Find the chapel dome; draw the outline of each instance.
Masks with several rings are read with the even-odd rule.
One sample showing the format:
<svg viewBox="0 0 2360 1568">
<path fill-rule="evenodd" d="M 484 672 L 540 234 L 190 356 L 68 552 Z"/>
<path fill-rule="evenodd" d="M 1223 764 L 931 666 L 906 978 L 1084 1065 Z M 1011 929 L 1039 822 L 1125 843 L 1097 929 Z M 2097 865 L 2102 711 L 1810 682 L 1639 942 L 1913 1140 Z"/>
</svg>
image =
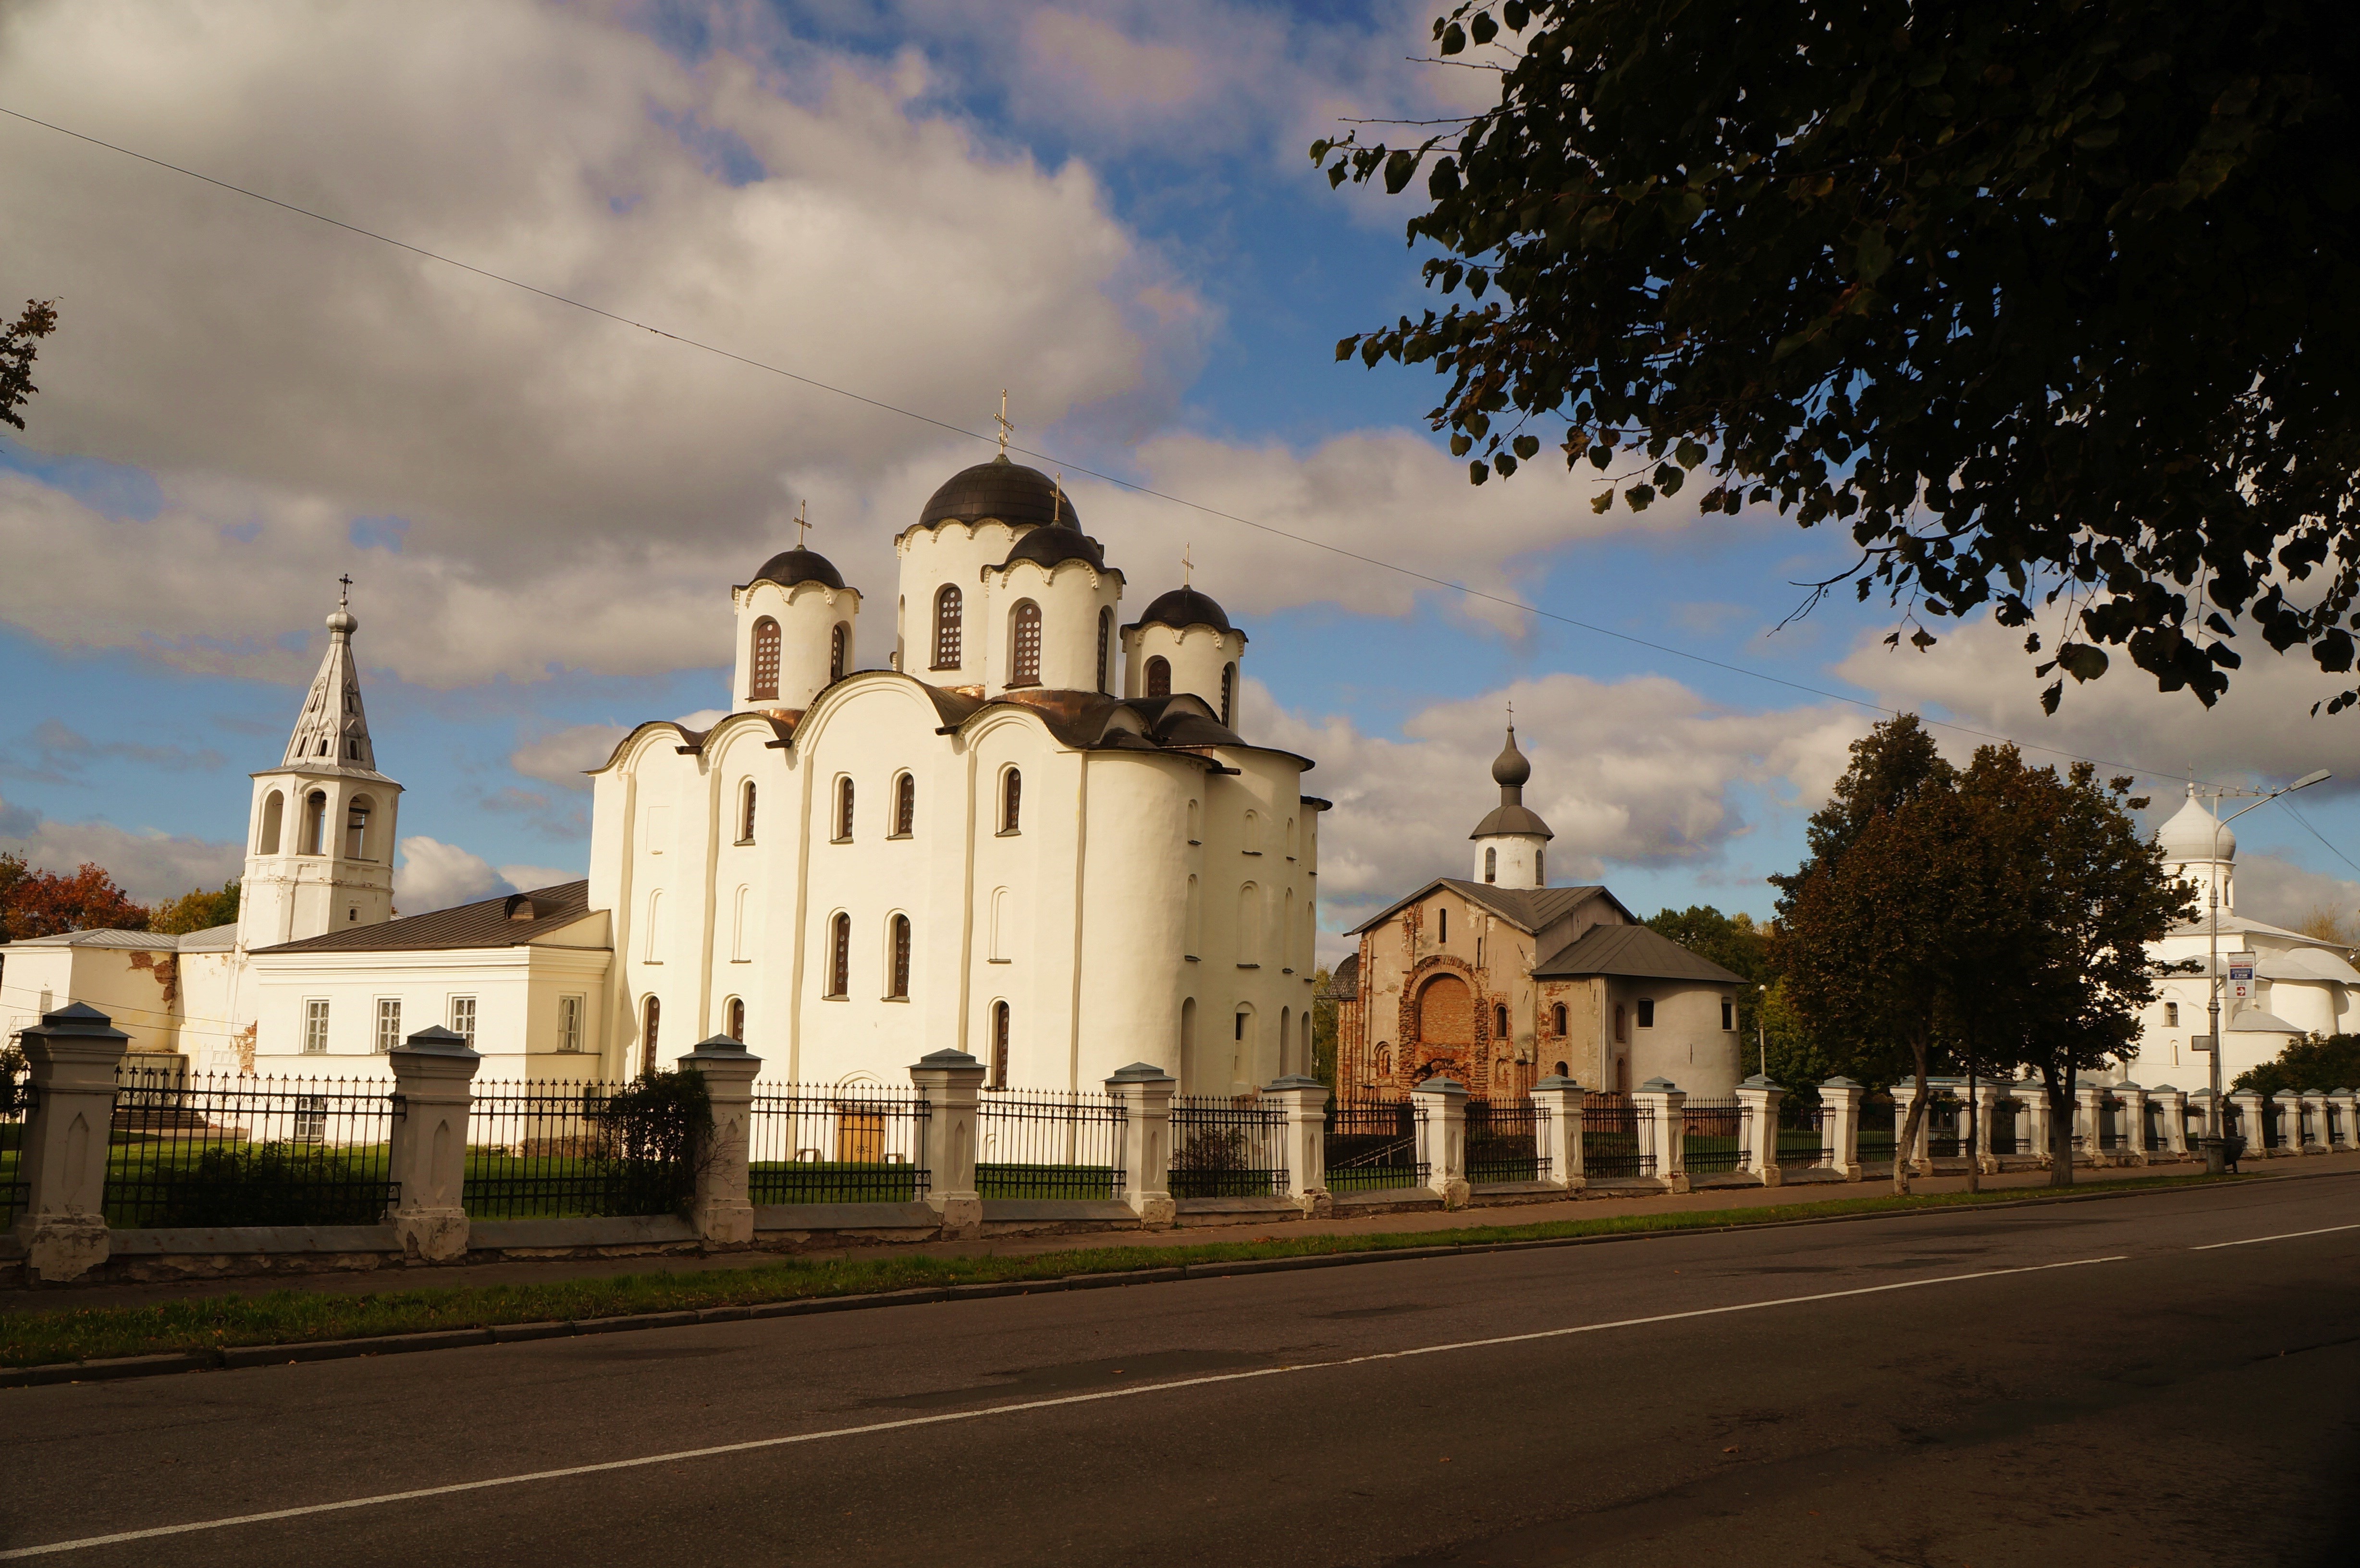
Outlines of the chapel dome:
<svg viewBox="0 0 2360 1568">
<path fill-rule="evenodd" d="M 1070 498 L 1054 480 L 1033 468 L 1011 463 L 1004 454 L 956 474 L 937 489 L 923 506 L 918 526 L 925 528 L 947 521 L 976 522 L 990 517 L 1016 527 L 1060 524 L 1078 530 L 1078 517 Z"/>
<path fill-rule="evenodd" d="M 1209 595 L 1188 586 L 1169 591 L 1152 602 L 1135 626 L 1157 625 L 1181 631 L 1194 626 L 1206 626 L 1224 634 L 1234 630 L 1223 609 Z"/>
<path fill-rule="evenodd" d="M 2219 827 L 2215 847 L 2216 817 L 2197 800 L 2191 784 L 2186 804 L 2158 830 L 2158 840 L 2168 864 L 2234 860 L 2235 842 L 2234 832 L 2225 826 Z"/>
<path fill-rule="evenodd" d="M 1049 571 L 1068 561 L 1080 561 L 1102 572 L 1107 570 L 1100 543 L 1072 527 L 1054 526 L 1035 528 L 1018 540 L 1009 555 L 995 570 L 1004 571 L 1020 561 L 1032 561 Z"/>
<path fill-rule="evenodd" d="M 751 582 L 769 582 L 787 589 L 806 582 L 817 582 L 829 588 L 841 589 L 846 586 L 840 573 L 825 558 L 801 546 L 773 555 L 759 570 Z"/>
<path fill-rule="evenodd" d="M 1496 784 L 1503 788 L 1520 789 L 1529 781 L 1532 772 L 1531 764 L 1516 746 L 1513 728 L 1508 729 L 1505 746 L 1491 766 L 1491 775 Z"/>
</svg>

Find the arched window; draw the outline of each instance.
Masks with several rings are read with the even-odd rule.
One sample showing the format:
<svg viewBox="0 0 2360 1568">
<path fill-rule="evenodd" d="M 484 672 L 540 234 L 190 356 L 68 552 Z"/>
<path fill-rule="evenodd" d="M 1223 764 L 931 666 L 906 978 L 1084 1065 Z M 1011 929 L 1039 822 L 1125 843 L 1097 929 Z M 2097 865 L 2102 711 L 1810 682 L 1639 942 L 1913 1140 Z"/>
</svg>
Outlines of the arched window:
<svg viewBox="0 0 2360 1568">
<path fill-rule="evenodd" d="M 907 915 L 896 915 L 891 921 L 890 962 L 890 987 L 887 995 L 891 998 L 906 999 L 909 994 L 912 945 L 912 926 Z"/>
<path fill-rule="evenodd" d="M 344 857 L 355 861 L 367 859 L 367 829 L 374 803 L 370 797 L 363 795 L 353 798 L 347 808 Z"/>
<path fill-rule="evenodd" d="M 854 836 L 855 814 L 855 788 L 853 780 L 848 777 L 839 778 L 837 788 L 836 842 L 849 842 Z"/>
<path fill-rule="evenodd" d="M 1223 726 L 1233 727 L 1235 715 L 1235 691 L 1237 670 L 1235 663 L 1224 666 L 1221 681 L 1220 717 Z"/>
<path fill-rule="evenodd" d="M 745 1040 L 746 1007 L 742 998 L 733 997 L 728 1001 L 727 1010 L 727 1032 L 731 1039 L 742 1044 Z"/>
<path fill-rule="evenodd" d="M 1544 856 L 1545 849 L 1535 846 L 1535 886 L 1545 886 Z"/>
<path fill-rule="evenodd" d="M 756 821 L 757 789 L 755 780 L 748 779 L 742 784 L 738 841 L 751 844 L 755 839 Z"/>
<path fill-rule="evenodd" d="M 1037 603 L 1028 600 L 1019 603 L 1012 613 L 1009 685 L 1016 686 L 1038 685 L 1040 681 L 1042 614 Z"/>
<path fill-rule="evenodd" d="M 913 774 L 903 772 L 896 782 L 893 833 L 895 836 L 907 837 L 913 833 L 915 809 L 915 782 Z"/>
<path fill-rule="evenodd" d="M 1565 1004 L 1559 1003 L 1554 1006 L 1551 1012 L 1552 1032 L 1562 1038 L 1568 1031 L 1568 1011 Z"/>
<path fill-rule="evenodd" d="M 1486 847 L 1484 858 L 1484 879 L 1487 884 L 1497 882 L 1497 848 Z"/>
<path fill-rule="evenodd" d="M 1262 960 L 1263 945 L 1262 892 L 1256 884 L 1249 882 L 1242 885 L 1239 892 L 1237 931 L 1237 963 L 1241 966 L 1258 966 Z"/>
<path fill-rule="evenodd" d="M 1145 665 L 1146 696 L 1153 698 L 1163 698 L 1171 696 L 1171 673 L 1169 662 L 1161 656 L 1150 658 Z"/>
<path fill-rule="evenodd" d="M 274 789 L 266 797 L 257 844 L 257 853 L 267 855 L 279 854 L 284 807 L 284 794 Z"/>
<path fill-rule="evenodd" d="M 850 918 L 848 914 L 839 912 L 833 918 L 831 928 L 830 968 L 827 996 L 836 998 L 848 997 L 849 985 Z"/>
<path fill-rule="evenodd" d="M 1021 772 L 1011 768 L 1003 776 L 1000 832 L 1006 833 L 1015 833 L 1021 831 Z"/>
<path fill-rule="evenodd" d="M 325 853 L 325 831 L 327 799 L 323 791 L 314 790 L 306 797 L 301 854 L 319 855 Z"/>
<path fill-rule="evenodd" d="M 1292 1019 L 1290 1008 L 1283 1007 L 1279 1017 L 1278 1030 L 1278 1076 L 1284 1077 L 1296 1071 L 1291 1057 L 1292 1035 Z"/>
<path fill-rule="evenodd" d="M 994 1003 L 992 1017 L 991 1088 L 1004 1089 L 1008 1086 L 1011 1033 L 1011 1007 L 1005 1000 Z"/>
<path fill-rule="evenodd" d="M 1262 852 L 1262 820 L 1256 811 L 1248 809 L 1243 819 L 1242 844 L 1243 854 L 1259 855 Z"/>
<path fill-rule="evenodd" d="M 1097 658 L 1097 688 L 1102 694 L 1110 691 L 1110 659 L 1113 628 L 1113 614 L 1110 607 L 1103 607 L 1099 611 Z"/>
<path fill-rule="evenodd" d="M 1447 907 L 1438 907 L 1437 911 L 1437 942 L 1448 944 L 1449 938 L 1449 912 Z"/>
<path fill-rule="evenodd" d="M 847 623 L 837 623 L 831 632 L 830 681 L 842 681 L 847 672 L 849 655 L 850 628 Z"/>
<path fill-rule="evenodd" d="M 1202 917 L 1200 889 L 1197 877 L 1192 873 L 1186 880 L 1184 916 L 1184 957 L 1196 958 L 1201 954 Z"/>
<path fill-rule="evenodd" d="M 1186 814 L 1186 842 L 1193 846 L 1201 844 L 1200 806 L 1198 801 L 1193 799 L 1187 802 Z"/>
<path fill-rule="evenodd" d="M 945 585 L 937 593 L 935 604 L 933 669 L 957 669 L 962 663 L 962 596 L 957 585 Z"/>
<path fill-rule="evenodd" d="M 1559 1061 L 1554 1063 L 1553 1072 L 1555 1076 L 1565 1079 L 1568 1074 L 1568 1064 L 1563 1061 Z"/>
<path fill-rule="evenodd" d="M 647 1075 L 655 1073 L 661 1009 L 659 998 L 650 994 L 645 1000 L 643 1006 L 641 1049 L 641 1075 Z"/>
<path fill-rule="evenodd" d="M 1393 1053 L 1385 1042 L 1380 1041 L 1376 1054 L 1376 1072 L 1379 1076 L 1390 1076 L 1393 1070 Z"/>
<path fill-rule="evenodd" d="M 770 616 L 758 618 L 753 630 L 748 692 L 748 700 L 774 700 L 778 697 L 781 658 L 781 633 L 779 624 Z"/>
<path fill-rule="evenodd" d="M 1510 1022 L 1507 1009 L 1503 1004 L 1495 1004 L 1493 1037 L 1495 1040 L 1507 1040 L 1510 1035 Z"/>
<path fill-rule="evenodd" d="M 1179 1061 L 1180 1084 L 1185 1091 L 1197 1084 L 1196 1047 L 1197 1002 L 1193 996 L 1183 999 L 1180 1020 Z"/>
<path fill-rule="evenodd" d="M 1627 1034 L 1624 1007 L 1621 1004 L 1616 1004 L 1613 1010 L 1613 1039 L 1618 1044 L 1627 1041 Z"/>
</svg>

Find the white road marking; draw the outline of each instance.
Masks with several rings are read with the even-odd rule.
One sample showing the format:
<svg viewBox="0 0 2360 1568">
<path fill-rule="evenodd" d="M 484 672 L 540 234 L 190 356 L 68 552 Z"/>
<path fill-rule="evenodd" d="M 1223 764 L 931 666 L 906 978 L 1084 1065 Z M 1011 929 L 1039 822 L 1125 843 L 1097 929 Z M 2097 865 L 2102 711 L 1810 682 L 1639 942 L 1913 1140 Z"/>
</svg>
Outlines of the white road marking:
<svg viewBox="0 0 2360 1568">
<path fill-rule="evenodd" d="M 1424 1356 L 1491 1347 L 1685 1320 L 2125 1260 L 2128 1254 L 1919 1279 L 1369 1354 L 1325 1361 L 1207 1375 L 1163 1382 L 691 1449 L 180 1524 L 148 1528 L 2 1551 L 0 1560 L 18 1559 L 481 1490 L 1024 1412 L 1282 1375 L 1348 1367 Z"/>
<path fill-rule="evenodd" d="M 2288 1233 L 2193 1247 L 2190 1250 L 2210 1250 L 2236 1246 L 2250 1245 L 2284 1239 L 2289 1239 L 2356 1229 L 2360 1229 L 2360 1224 L 2351 1224 L 2294 1233 Z"/>
</svg>

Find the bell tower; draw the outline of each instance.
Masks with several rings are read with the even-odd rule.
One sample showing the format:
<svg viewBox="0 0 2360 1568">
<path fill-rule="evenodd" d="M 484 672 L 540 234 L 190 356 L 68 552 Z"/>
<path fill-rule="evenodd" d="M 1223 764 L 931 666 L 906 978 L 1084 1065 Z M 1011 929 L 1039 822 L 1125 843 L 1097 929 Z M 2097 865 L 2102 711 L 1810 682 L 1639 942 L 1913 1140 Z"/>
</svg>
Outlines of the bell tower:
<svg viewBox="0 0 2360 1568">
<path fill-rule="evenodd" d="M 279 767 L 256 773 L 240 902 L 238 942 L 245 949 L 266 947 L 352 926 L 381 922 L 392 915 L 392 866 L 400 785 L 377 770 L 350 641 L 358 623 L 348 610 L 350 578 L 345 577 L 337 609 L 326 618 L 330 642 Z"/>
<path fill-rule="evenodd" d="M 1543 819 L 1523 804 L 1523 790 L 1531 775 L 1531 762 L 1519 751 L 1512 721 L 1508 727 L 1504 747 L 1492 765 L 1491 775 L 1501 792 L 1501 803 L 1483 818 L 1470 836 L 1476 847 L 1472 879 L 1510 887 L 1531 887 L 1546 886 L 1546 845 L 1554 834 Z"/>
</svg>

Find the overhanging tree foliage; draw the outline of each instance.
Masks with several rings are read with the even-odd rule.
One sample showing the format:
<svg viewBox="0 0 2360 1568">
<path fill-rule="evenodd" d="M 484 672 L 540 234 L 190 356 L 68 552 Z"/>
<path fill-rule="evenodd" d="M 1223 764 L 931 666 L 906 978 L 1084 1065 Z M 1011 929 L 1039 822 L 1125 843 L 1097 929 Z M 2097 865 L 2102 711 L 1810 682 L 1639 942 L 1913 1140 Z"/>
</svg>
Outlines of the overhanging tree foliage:
<svg viewBox="0 0 2360 1568">
<path fill-rule="evenodd" d="M 27 300 L 17 320 L 0 331 L 0 420 L 20 430 L 27 429 L 24 418 L 17 411 L 38 389 L 29 377 L 38 354 L 38 341 L 54 331 L 57 318 L 53 301 Z"/>
<path fill-rule="evenodd" d="M 2043 605 L 2060 605 L 2051 648 L 2027 634 L 2053 710 L 2066 675 L 2094 680 L 2119 646 L 2166 691 L 2191 689 L 2209 705 L 2226 689 L 2241 624 L 2336 672 L 2354 669 L 2360 590 L 2360 430 L 2354 410 L 2360 273 L 2360 136 L 2348 86 L 2360 73 L 2360 33 L 2338 0 L 2000 0 L 1742 6 L 1674 0 L 1484 0 L 1436 20 L 1441 53 L 1502 67 L 1501 102 L 1450 131 L 1405 147 L 1346 136 L 1310 148 L 1330 176 L 1403 189 L 1424 169 L 1431 205 L 1407 224 L 1448 308 L 1342 341 L 1337 356 L 1432 365 L 1449 387 L 1431 418 L 1480 484 L 1558 442 L 1568 463 L 1617 469 L 1625 504 L 1640 509 L 1707 473 L 1706 512 L 1771 503 L 1806 527 L 1841 522 L 1863 552 L 1844 580 L 1915 612 L 1959 617 L 1988 604 L 2002 625 L 2030 628 Z"/>
</svg>

